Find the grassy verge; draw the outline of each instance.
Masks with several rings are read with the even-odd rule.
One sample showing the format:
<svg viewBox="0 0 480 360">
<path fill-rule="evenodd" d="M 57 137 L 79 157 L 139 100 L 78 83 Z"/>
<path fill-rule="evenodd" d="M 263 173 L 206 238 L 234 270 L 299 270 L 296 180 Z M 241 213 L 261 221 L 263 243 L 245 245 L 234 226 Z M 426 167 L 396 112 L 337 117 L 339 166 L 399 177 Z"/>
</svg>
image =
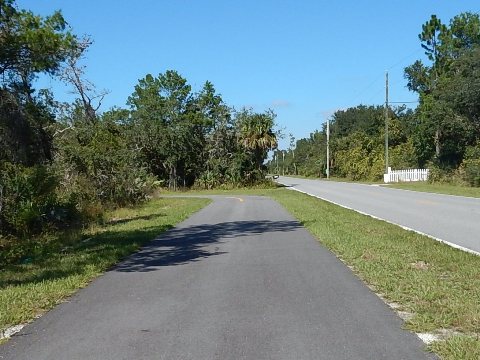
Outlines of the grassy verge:
<svg viewBox="0 0 480 360">
<path fill-rule="evenodd" d="M 442 334 L 454 334 L 443 341 L 433 343 L 429 348 L 445 359 L 480 359 L 480 257 L 463 252 L 401 228 L 296 192 L 282 189 L 239 189 L 231 191 L 195 191 L 187 194 L 264 195 L 272 197 L 284 206 L 326 246 L 344 262 L 352 266 L 357 275 L 400 311 L 411 314 L 405 325 L 407 329 L 420 333 L 427 332 Z M 83 242 L 67 245 L 63 252 L 34 262 L 9 268 L 0 274 L 0 328 L 30 320 L 37 314 L 53 306 L 98 275 L 125 255 L 134 251 L 143 243 L 205 205 L 208 199 L 182 199 L 174 198 L 154 201 L 138 209 L 123 209 L 110 214 L 110 223 L 106 226 L 93 228 L 83 234 Z"/>
<path fill-rule="evenodd" d="M 0 272 L 0 332 L 10 326 L 27 322 L 54 306 L 79 289 L 127 255 L 137 250 L 140 246 L 153 239 L 160 233 L 170 228 L 207 204 L 209 199 L 176 199 L 156 199 L 138 208 L 120 209 L 108 214 L 108 220 L 105 226 L 97 226 L 62 239 L 62 247 L 60 251 L 42 255 L 28 263 L 9 266 Z"/>
<path fill-rule="evenodd" d="M 388 187 L 415 191 L 436 193 L 452 195 L 472 197 L 480 198 L 480 188 L 469 187 L 452 185 L 448 184 L 432 184 L 424 182 L 412 182 L 410 183 L 397 183 L 388 185 Z"/>
<path fill-rule="evenodd" d="M 480 257 L 455 249 L 426 237 L 390 224 L 297 192 L 283 189 L 239 189 L 232 191 L 195 191 L 188 194 L 259 195 L 270 196 L 279 202 L 303 224 L 315 236 L 344 262 L 353 267 L 356 274 L 407 318 L 405 325 L 407 329 L 419 333 L 433 333 L 446 340 L 433 343 L 429 348 L 446 360 L 461 359 L 480 359 Z"/>
<path fill-rule="evenodd" d="M 293 175 L 284 175 L 287 177 L 298 178 L 302 179 L 317 180 L 327 181 L 338 182 L 359 183 L 362 184 L 378 184 L 383 183 L 383 180 L 370 181 L 366 180 L 361 181 L 357 180 L 351 180 L 347 178 L 337 177 L 332 176 L 329 178 L 323 177 L 321 178 L 317 176 L 313 176 Z"/>
<path fill-rule="evenodd" d="M 444 359 L 480 359 L 480 257 L 457 250 L 428 238 L 401 228 L 293 191 L 283 190 L 270 191 L 270 196 L 277 200 L 311 231 L 317 238 L 343 261 L 353 267 L 358 276 L 370 285 L 390 303 L 394 303 L 399 310 L 412 314 L 405 324 L 407 329 L 420 333 L 429 332 L 441 334 L 446 332 L 457 334 L 434 344 L 429 347 Z"/>
</svg>

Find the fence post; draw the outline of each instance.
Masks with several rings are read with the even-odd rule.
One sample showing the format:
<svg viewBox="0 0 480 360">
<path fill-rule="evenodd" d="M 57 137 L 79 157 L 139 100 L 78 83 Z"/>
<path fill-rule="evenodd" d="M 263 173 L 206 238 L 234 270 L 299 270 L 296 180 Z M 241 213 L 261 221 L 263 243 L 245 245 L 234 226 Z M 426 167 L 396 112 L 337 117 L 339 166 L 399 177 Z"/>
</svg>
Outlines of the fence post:
<svg viewBox="0 0 480 360">
<path fill-rule="evenodd" d="M 429 174 L 429 169 L 415 169 L 395 170 L 391 170 L 390 166 L 387 173 L 384 176 L 384 183 L 406 181 L 404 182 L 419 181 L 427 181 Z"/>
</svg>

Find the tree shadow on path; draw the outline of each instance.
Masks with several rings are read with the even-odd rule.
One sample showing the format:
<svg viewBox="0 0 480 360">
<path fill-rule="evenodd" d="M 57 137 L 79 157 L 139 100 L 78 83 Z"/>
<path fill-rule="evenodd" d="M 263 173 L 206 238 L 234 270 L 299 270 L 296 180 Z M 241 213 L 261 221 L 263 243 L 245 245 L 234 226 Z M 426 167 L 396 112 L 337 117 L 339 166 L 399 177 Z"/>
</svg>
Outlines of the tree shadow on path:
<svg viewBox="0 0 480 360">
<path fill-rule="evenodd" d="M 112 270 L 122 272 L 143 272 L 156 271 L 160 267 L 180 265 L 198 261 L 209 257 L 224 254 L 217 245 L 213 247 L 211 245 L 223 243 L 229 239 L 254 235 L 269 233 L 294 231 L 302 226 L 297 221 L 274 221 L 262 220 L 260 221 L 241 221 L 227 222 L 215 224 L 204 224 L 172 229 L 166 232 L 136 253 L 118 265 Z"/>
</svg>

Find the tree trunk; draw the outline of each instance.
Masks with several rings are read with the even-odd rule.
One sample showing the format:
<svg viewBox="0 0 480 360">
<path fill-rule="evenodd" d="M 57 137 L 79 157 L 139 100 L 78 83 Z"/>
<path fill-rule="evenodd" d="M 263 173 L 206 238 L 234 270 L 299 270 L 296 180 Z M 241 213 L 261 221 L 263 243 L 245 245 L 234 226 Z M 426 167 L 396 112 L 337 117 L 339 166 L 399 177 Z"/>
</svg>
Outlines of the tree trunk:
<svg viewBox="0 0 480 360">
<path fill-rule="evenodd" d="M 434 138 L 435 150 L 435 156 L 437 160 L 440 158 L 441 148 L 440 139 L 441 133 L 439 128 L 436 129 Z"/>
<path fill-rule="evenodd" d="M 169 190 L 174 190 L 174 166 L 172 165 L 170 166 L 169 177 Z"/>
</svg>

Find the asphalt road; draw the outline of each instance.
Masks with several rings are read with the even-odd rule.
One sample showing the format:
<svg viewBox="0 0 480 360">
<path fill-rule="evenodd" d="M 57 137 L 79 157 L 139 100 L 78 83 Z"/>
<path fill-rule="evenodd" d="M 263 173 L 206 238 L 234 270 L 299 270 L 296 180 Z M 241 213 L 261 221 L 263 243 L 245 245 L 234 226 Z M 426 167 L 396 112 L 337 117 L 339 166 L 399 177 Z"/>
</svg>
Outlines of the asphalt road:
<svg viewBox="0 0 480 360">
<path fill-rule="evenodd" d="M 177 227 L 166 233 L 79 292 L 67 302 L 60 305 L 25 328 L 0 348 L 0 359 L 22 360 L 89 359 L 253 359 L 336 359 L 430 359 L 435 357 L 423 351 L 424 345 L 415 335 L 401 329 L 402 321 L 345 266 L 320 244 L 275 201 L 261 197 L 246 197 L 238 198 L 216 197 L 214 202 Z"/>
<path fill-rule="evenodd" d="M 480 199 L 420 192 L 408 191 L 380 186 L 375 186 L 363 184 L 326 181 L 284 177 L 279 177 L 278 182 L 293 188 L 354 209 L 424 233 L 453 244 L 475 251 L 480 253 Z"/>
</svg>

